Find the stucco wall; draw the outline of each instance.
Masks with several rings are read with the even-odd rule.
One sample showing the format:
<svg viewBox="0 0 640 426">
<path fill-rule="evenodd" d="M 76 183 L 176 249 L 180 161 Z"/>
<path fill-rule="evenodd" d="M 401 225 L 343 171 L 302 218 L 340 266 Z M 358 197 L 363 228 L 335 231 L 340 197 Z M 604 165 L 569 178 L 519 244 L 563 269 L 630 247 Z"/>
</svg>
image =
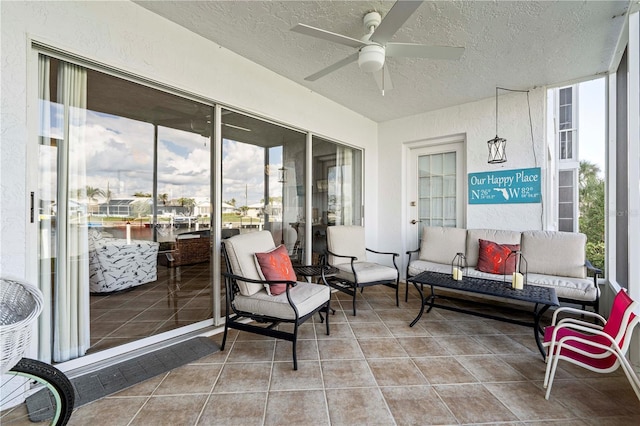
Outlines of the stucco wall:
<svg viewBox="0 0 640 426">
<path fill-rule="evenodd" d="M 380 187 L 379 221 L 385 225 L 379 230 L 379 239 L 393 243 L 389 249 L 403 253 L 407 250 L 417 248 L 405 246 L 412 239 L 409 234 L 418 228 L 409 225 L 408 208 L 411 201 L 406 197 L 407 179 L 406 175 L 409 146 L 428 145 L 431 141 L 453 135 L 461 135 L 465 139 L 464 178 L 465 186 L 468 173 L 536 167 L 542 167 L 543 181 L 542 185 L 544 201 L 544 176 L 546 172 L 544 150 L 545 88 L 538 88 L 529 92 L 533 130 L 533 144 L 529 124 L 529 113 L 526 93 L 500 92 L 498 134 L 507 140 L 507 163 L 488 165 L 487 141 L 495 137 L 495 98 L 491 98 L 401 119 L 380 123 L 378 136 L 380 163 L 378 167 Z M 516 230 L 543 229 L 541 213 L 544 204 L 499 204 L 467 205 L 468 194 L 465 187 L 463 199 L 466 222 L 459 227 L 474 228 L 494 228 Z"/>
<path fill-rule="evenodd" d="M 365 164 L 377 165 L 377 124 L 182 28 L 130 2 L 4 2 L 0 3 L 2 36 L 1 96 L 0 193 L 0 275 L 10 275 L 35 281 L 36 225 L 28 222 L 29 192 L 34 190 L 37 111 L 37 63 L 30 45 L 32 39 L 92 60 L 206 97 L 219 102 L 365 149 Z M 377 168 L 366 166 L 365 171 L 365 215 L 367 223 L 372 225 L 366 238 L 376 241 L 377 237 Z"/>
</svg>

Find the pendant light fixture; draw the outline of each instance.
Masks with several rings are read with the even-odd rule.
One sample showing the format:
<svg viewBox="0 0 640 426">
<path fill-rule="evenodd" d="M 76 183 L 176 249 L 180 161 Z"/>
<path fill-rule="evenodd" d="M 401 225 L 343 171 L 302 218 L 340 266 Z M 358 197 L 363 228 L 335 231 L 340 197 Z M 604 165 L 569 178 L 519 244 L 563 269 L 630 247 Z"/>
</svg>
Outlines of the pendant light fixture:
<svg viewBox="0 0 640 426">
<path fill-rule="evenodd" d="M 496 137 L 488 141 L 487 141 L 489 152 L 488 163 L 493 164 L 499 163 L 503 163 L 507 161 L 506 154 L 506 139 L 498 137 L 498 87 L 496 87 Z"/>
<path fill-rule="evenodd" d="M 537 164 L 536 154 L 533 145 L 533 131 L 531 115 L 531 110 L 529 100 L 529 90 L 521 90 L 496 87 L 496 137 L 488 141 L 487 141 L 489 152 L 488 163 L 492 164 L 503 163 L 507 161 L 506 154 L 506 139 L 498 137 L 498 90 L 513 92 L 527 93 L 527 101 L 529 116 L 529 120 L 531 135 L 531 141 L 535 163 Z"/>
</svg>

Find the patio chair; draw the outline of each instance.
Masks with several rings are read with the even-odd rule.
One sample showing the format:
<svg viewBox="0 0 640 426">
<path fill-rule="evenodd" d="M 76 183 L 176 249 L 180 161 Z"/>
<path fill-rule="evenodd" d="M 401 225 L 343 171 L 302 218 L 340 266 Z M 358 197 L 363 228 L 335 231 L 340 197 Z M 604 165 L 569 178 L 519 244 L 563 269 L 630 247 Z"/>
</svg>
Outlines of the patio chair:
<svg viewBox="0 0 640 426">
<path fill-rule="evenodd" d="M 561 359 L 595 372 L 604 373 L 611 373 L 621 366 L 636 395 L 640 401 L 640 381 L 625 356 L 629 346 L 633 330 L 640 318 L 632 311 L 638 309 L 638 303 L 632 300 L 624 290 L 620 290 L 614 299 L 608 321 L 594 312 L 565 307 L 557 309 L 552 318 L 552 325 L 545 328 L 544 344 L 548 347 L 547 365 L 544 382 L 546 390 L 545 400 L 549 397 L 558 362 Z M 601 322 L 602 325 L 592 323 L 569 317 L 558 320 L 558 314 L 563 312 L 589 316 Z"/>
<path fill-rule="evenodd" d="M 293 362 L 294 370 L 297 370 L 296 346 L 299 326 L 312 317 L 315 313 L 319 313 L 321 321 L 325 321 L 322 313 L 329 313 L 331 290 L 327 285 L 304 282 L 296 282 L 296 277 L 285 247 L 281 245 L 276 248 L 271 233 L 267 231 L 260 231 L 232 236 L 222 242 L 222 249 L 226 265 L 226 272 L 222 273 L 225 279 L 226 293 L 226 320 L 221 350 L 224 350 L 229 328 L 292 341 Z M 293 331 L 286 331 L 277 327 L 281 323 L 293 324 Z M 330 335 L 328 314 L 326 320 L 326 334 Z M 247 319 L 252 320 L 260 324 L 250 323 Z"/>
<path fill-rule="evenodd" d="M 396 306 L 399 306 L 398 294 L 399 282 L 399 272 L 395 259 L 400 255 L 397 253 L 376 251 L 365 247 L 365 239 L 364 228 L 360 226 L 330 226 L 326 229 L 328 264 L 338 269 L 337 275 L 327 279 L 329 286 L 353 296 L 353 315 L 356 316 L 356 298 L 357 290 L 363 291 L 367 287 L 381 284 L 396 289 Z M 367 252 L 390 256 L 394 266 L 392 267 L 372 262 L 367 260 Z"/>
</svg>

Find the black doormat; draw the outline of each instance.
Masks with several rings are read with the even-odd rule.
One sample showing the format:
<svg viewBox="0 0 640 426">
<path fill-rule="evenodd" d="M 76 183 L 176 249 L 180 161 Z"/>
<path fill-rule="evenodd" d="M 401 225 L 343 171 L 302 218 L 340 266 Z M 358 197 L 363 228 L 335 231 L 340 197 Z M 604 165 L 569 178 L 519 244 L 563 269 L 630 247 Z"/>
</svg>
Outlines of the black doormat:
<svg viewBox="0 0 640 426">
<path fill-rule="evenodd" d="M 70 379 L 75 389 L 75 408 L 124 389 L 170 370 L 197 360 L 203 357 L 219 351 L 219 346 L 210 339 L 205 337 L 198 337 L 163 348 L 81 376 Z"/>
</svg>

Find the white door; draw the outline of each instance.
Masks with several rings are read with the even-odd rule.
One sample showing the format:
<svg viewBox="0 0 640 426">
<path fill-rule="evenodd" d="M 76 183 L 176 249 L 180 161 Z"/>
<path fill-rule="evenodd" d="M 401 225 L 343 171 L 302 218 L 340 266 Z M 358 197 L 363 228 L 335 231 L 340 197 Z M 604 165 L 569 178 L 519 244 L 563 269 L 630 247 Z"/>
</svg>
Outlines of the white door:
<svg viewBox="0 0 640 426">
<path fill-rule="evenodd" d="M 464 141 L 460 138 L 444 144 L 425 146 L 410 149 L 408 158 L 407 199 L 409 203 L 408 214 L 408 247 L 417 248 L 424 226 L 464 227 L 465 185 L 464 174 Z"/>
</svg>

